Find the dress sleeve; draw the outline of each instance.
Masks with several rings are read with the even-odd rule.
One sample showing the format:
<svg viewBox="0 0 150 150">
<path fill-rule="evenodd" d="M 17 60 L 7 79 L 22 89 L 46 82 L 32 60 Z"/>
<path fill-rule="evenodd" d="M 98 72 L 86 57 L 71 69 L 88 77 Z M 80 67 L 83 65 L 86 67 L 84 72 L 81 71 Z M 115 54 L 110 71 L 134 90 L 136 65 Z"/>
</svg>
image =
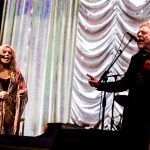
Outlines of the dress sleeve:
<svg viewBox="0 0 150 150">
<path fill-rule="evenodd" d="M 28 100 L 27 87 L 27 85 L 21 72 L 19 70 L 18 75 L 18 84 L 17 93 L 17 97 L 20 102 L 20 111 L 19 109 L 20 116 L 21 116 L 25 108 L 25 106 Z"/>
</svg>

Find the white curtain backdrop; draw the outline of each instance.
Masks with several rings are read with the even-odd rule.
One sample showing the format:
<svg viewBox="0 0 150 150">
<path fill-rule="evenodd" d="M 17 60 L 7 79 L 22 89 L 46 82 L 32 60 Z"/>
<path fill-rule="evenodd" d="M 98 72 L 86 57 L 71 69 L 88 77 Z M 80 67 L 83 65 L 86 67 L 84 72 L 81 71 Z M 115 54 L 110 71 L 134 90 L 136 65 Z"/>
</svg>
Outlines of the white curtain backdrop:
<svg viewBox="0 0 150 150">
<path fill-rule="evenodd" d="M 35 136 L 43 133 L 48 123 L 59 122 L 63 122 L 65 123 L 69 121 L 71 92 L 74 61 L 75 42 L 76 38 L 77 17 L 78 0 L 10 0 L 6 0 L 3 13 L 3 20 L 1 33 L 2 43 L 10 44 L 16 49 L 17 59 L 18 64 L 22 71 L 26 80 L 28 87 L 28 94 L 29 98 L 25 112 L 25 122 L 24 135 Z"/>
<path fill-rule="evenodd" d="M 119 130 L 118 125 L 120 128 L 120 122 L 122 119 L 123 106 L 119 105 L 115 100 L 114 105 L 113 109 L 113 93 L 106 93 L 106 106 L 104 110 L 102 106 L 103 102 L 103 97 L 104 93 L 96 90 L 94 87 L 90 87 L 88 83 L 88 78 L 85 74 L 89 74 L 96 77 L 99 79 L 105 71 L 106 71 L 119 50 L 123 50 L 125 46 L 128 42 L 130 38 L 128 34 L 124 33 L 128 32 L 136 36 L 137 31 L 139 26 L 143 21 L 150 20 L 150 1 L 142 0 L 137 1 L 135 0 L 80 0 L 79 6 L 78 17 L 77 39 L 76 42 L 76 51 L 74 71 L 73 86 L 72 106 L 71 113 L 71 121 L 79 125 L 87 127 L 94 127 L 98 121 L 101 124 L 97 127 L 101 129 L 103 112 L 105 109 L 104 120 L 104 130 Z M 122 75 L 127 69 L 131 56 L 137 52 L 137 48 L 136 44 L 133 40 L 125 49 L 116 62 L 111 68 L 108 75 Z M 114 93 L 117 95 L 127 95 L 128 91 L 120 93 Z M 111 119 L 114 119 L 114 124 L 111 129 Z M 109 77 L 107 81 L 114 80 L 114 77 Z M 122 76 L 120 76 L 116 79 L 118 79 Z"/>
<path fill-rule="evenodd" d="M 150 2 L 145 0 L 61 0 L 5 0 L 0 37 L 2 44 L 11 44 L 16 50 L 18 65 L 23 73 L 27 83 L 29 99 L 24 115 L 25 120 L 24 135 L 35 136 L 43 133 L 47 123 L 61 122 L 65 123 L 68 122 L 83 126 L 92 127 L 102 118 L 102 93 L 89 86 L 88 81 L 87 73 L 97 77 L 99 79 L 104 72 L 111 63 L 119 48 L 120 44 L 123 38 L 121 49 L 126 45 L 130 37 L 129 38 L 126 34 L 123 40 L 124 32 L 129 32 L 135 36 L 139 25 L 142 22 L 150 19 Z M 122 75 L 126 70 L 130 61 L 130 57 L 137 52 L 136 42 L 132 41 L 124 51 L 117 61 L 110 70 L 110 75 Z M 107 93 L 105 115 L 105 129 L 110 130 L 110 123 L 112 112 L 113 93 Z M 115 102 L 114 112 L 115 122 L 114 129 L 120 120 L 123 109 L 124 108 Z M 109 80 L 113 80 L 115 79 L 110 77 Z M 127 94 L 127 90 L 126 92 L 122 94 Z"/>
</svg>

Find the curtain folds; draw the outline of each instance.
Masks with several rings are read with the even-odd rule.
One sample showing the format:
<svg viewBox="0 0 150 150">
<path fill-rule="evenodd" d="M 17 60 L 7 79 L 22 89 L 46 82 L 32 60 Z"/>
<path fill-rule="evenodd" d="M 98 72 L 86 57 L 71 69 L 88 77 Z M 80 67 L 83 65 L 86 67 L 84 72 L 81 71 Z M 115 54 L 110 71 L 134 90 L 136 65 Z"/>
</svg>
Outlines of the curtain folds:
<svg viewBox="0 0 150 150">
<path fill-rule="evenodd" d="M 97 77 L 99 79 L 104 72 L 109 66 L 119 49 L 123 49 L 128 42 L 130 37 L 124 33 L 128 32 L 135 35 L 139 25 L 142 21 L 150 20 L 150 2 L 141 0 L 140 1 L 132 0 L 5 0 L 1 32 L 1 39 L 2 43 L 11 44 L 16 50 L 18 66 L 19 66 L 26 80 L 28 87 L 29 100 L 26 107 L 24 115 L 25 121 L 24 135 L 35 136 L 43 133 L 47 124 L 47 123 L 62 122 L 64 123 L 69 122 L 88 127 L 93 127 L 99 121 L 101 127 L 102 109 L 103 92 L 100 92 L 89 86 L 88 81 L 87 73 Z M 136 42 L 132 41 L 123 52 L 110 70 L 109 75 L 121 75 L 116 78 L 119 79 L 126 70 L 130 61 L 130 57 L 137 52 Z M 105 130 L 110 130 L 110 123 L 112 115 L 112 111 L 113 93 L 107 93 L 107 98 L 105 112 Z M 115 102 L 114 111 L 113 113 L 115 118 L 114 130 L 116 130 L 122 115 L 123 107 Z M 122 93 L 116 93 L 127 95 L 128 90 Z M 114 80 L 114 77 L 109 77 L 109 80 Z"/>
<path fill-rule="evenodd" d="M 10 44 L 16 49 L 17 59 L 18 64 L 22 71 L 26 80 L 28 87 L 29 100 L 24 114 L 25 122 L 24 135 L 28 135 L 33 136 L 38 135 L 43 133 L 48 123 L 58 122 L 62 122 L 66 123 L 69 119 L 70 109 L 70 101 L 72 85 L 72 81 L 74 61 L 74 54 L 75 48 L 77 19 L 78 5 L 78 0 L 60 0 L 62 1 L 54 0 L 12 0 L 6 0 L 5 3 L 5 7 L 3 13 L 5 17 L 3 20 L 3 26 L 2 43 Z"/>
<path fill-rule="evenodd" d="M 94 87 L 90 87 L 88 83 L 88 78 L 85 74 L 90 74 L 98 78 L 99 80 L 102 75 L 108 68 L 112 62 L 119 51 L 119 50 L 123 51 L 118 59 L 111 68 L 108 75 L 110 76 L 114 75 L 118 75 L 117 80 L 121 78 L 124 73 L 127 69 L 131 56 L 137 52 L 137 47 L 134 41 L 130 42 L 128 46 L 125 48 L 130 38 L 126 31 L 136 36 L 137 30 L 140 24 L 144 21 L 150 20 L 150 12 L 149 8 L 150 4 L 150 1 L 119 0 L 80 0 L 79 6 L 78 17 L 78 21 L 76 49 L 75 61 L 73 83 L 73 91 L 71 113 L 71 121 L 76 124 L 86 127 L 94 127 L 98 122 L 99 124 L 98 128 L 101 128 L 102 114 L 105 109 L 104 120 L 104 130 L 111 130 L 111 119 L 114 119 L 113 130 L 118 130 L 118 126 L 120 126 L 120 121 L 122 121 L 122 117 L 123 107 L 114 100 L 114 95 L 127 95 L 128 91 L 123 92 L 119 93 L 106 93 L 106 106 L 104 110 L 102 106 L 103 104 L 103 99 L 104 93 L 96 90 Z M 116 79 L 113 77 L 108 77 L 108 81 L 113 81 Z M 114 109 L 113 106 L 113 101 L 114 103 Z"/>
</svg>

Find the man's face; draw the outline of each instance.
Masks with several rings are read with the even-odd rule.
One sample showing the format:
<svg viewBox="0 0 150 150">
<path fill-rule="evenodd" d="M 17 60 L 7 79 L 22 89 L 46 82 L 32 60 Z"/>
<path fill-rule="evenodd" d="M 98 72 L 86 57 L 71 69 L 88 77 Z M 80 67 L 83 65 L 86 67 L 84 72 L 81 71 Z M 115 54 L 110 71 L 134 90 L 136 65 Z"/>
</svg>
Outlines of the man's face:
<svg viewBox="0 0 150 150">
<path fill-rule="evenodd" d="M 145 49 L 150 51 L 150 27 L 149 27 L 145 25 L 146 26 L 141 26 L 139 29 L 138 33 L 137 34 L 138 40 L 137 44 L 139 49 Z"/>
</svg>

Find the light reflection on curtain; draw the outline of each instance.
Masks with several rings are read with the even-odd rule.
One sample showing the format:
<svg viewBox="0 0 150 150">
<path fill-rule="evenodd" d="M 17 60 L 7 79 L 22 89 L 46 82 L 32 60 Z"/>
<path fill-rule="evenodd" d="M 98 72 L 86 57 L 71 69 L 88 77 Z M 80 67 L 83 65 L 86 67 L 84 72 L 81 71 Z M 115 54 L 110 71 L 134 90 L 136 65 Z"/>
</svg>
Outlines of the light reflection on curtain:
<svg viewBox="0 0 150 150">
<path fill-rule="evenodd" d="M 17 54 L 17 61 L 24 75 L 28 85 L 29 95 L 29 101 L 26 108 L 25 115 L 25 135 L 37 135 L 42 133 L 47 122 L 65 122 L 69 121 L 70 107 L 71 104 L 71 120 L 80 125 L 85 124 L 95 125 L 99 119 L 102 110 L 101 106 L 102 100 L 101 93 L 88 86 L 86 72 L 99 78 L 112 60 L 119 46 L 124 33 L 127 31 L 133 34 L 135 34 L 139 24 L 143 21 L 150 19 L 149 1 L 144 1 L 140 4 L 135 6 L 132 2 L 136 0 L 79 0 L 79 12 L 77 15 L 78 7 L 78 0 L 6 0 L 3 18 L 3 25 L 1 32 L 2 43 L 8 43 L 15 47 Z M 111 69 L 110 74 L 123 74 L 126 70 L 130 60 L 130 58 L 136 51 L 136 44 L 131 42 L 119 59 Z M 106 129 L 110 129 L 111 108 L 113 96 L 112 94 L 107 94 L 107 102 L 105 114 L 106 119 L 105 121 Z M 120 118 L 116 116 L 121 114 L 123 109 L 119 104 L 115 103 L 115 108 L 114 112 L 116 123 Z M 76 40 L 77 40 L 76 46 L 75 65 L 74 62 L 74 49 Z M 77 38 L 76 37 L 76 31 L 77 17 L 79 17 L 78 23 Z M 127 36 L 124 40 L 121 49 L 128 41 Z"/>
<path fill-rule="evenodd" d="M 95 87 L 90 87 L 87 81 L 88 81 L 87 73 L 93 75 L 99 79 L 104 72 L 109 66 L 117 52 L 119 48 L 122 39 L 125 34 L 125 37 L 120 48 L 122 50 L 130 39 L 130 37 L 125 33 L 128 32 L 135 36 L 140 23 L 147 20 L 150 20 L 150 1 L 118 0 L 80 0 L 79 6 L 78 19 L 78 24 L 75 62 L 73 84 L 73 94 L 72 98 L 71 121 L 81 126 L 94 127 L 99 120 L 101 125 L 97 127 L 100 128 L 101 126 L 102 112 L 103 92 L 96 91 Z M 136 44 L 133 40 L 123 52 L 119 58 L 110 70 L 109 75 L 122 75 L 126 70 L 130 61 L 130 57 L 137 52 L 137 48 Z M 113 93 L 106 93 L 106 104 L 105 113 L 104 130 L 111 130 L 112 109 L 113 97 Z M 114 117 L 114 121 L 113 130 L 118 130 L 118 126 L 120 122 L 122 114 L 123 108 L 122 106 L 115 102 L 114 103 L 114 109 L 113 113 Z M 128 91 L 120 93 L 115 94 L 127 95 Z M 107 79 L 110 80 L 114 80 L 114 76 Z M 119 76 L 117 79 L 121 78 Z"/>
<path fill-rule="evenodd" d="M 65 123 L 69 121 L 70 107 L 70 102 L 74 60 L 74 55 L 76 31 L 77 16 L 78 4 L 78 0 L 33 0 L 5 0 L 5 5 L 3 13 L 5 17 L 2 24 L 3 26 L 1 32 L 2 43 L 11 44 L 16 50 L 17 56 L 17 60 L 18 64 L 22 71 L 26 80 L 28 86 L 29 100 L 25 112 L 25 130 L 24 135 L 28 135 L 33 136 L 38 135 L 43 133 L 43 129 L 46 127 L 47 123 L 59 122 L 63 122 Z"/>
</svg>

